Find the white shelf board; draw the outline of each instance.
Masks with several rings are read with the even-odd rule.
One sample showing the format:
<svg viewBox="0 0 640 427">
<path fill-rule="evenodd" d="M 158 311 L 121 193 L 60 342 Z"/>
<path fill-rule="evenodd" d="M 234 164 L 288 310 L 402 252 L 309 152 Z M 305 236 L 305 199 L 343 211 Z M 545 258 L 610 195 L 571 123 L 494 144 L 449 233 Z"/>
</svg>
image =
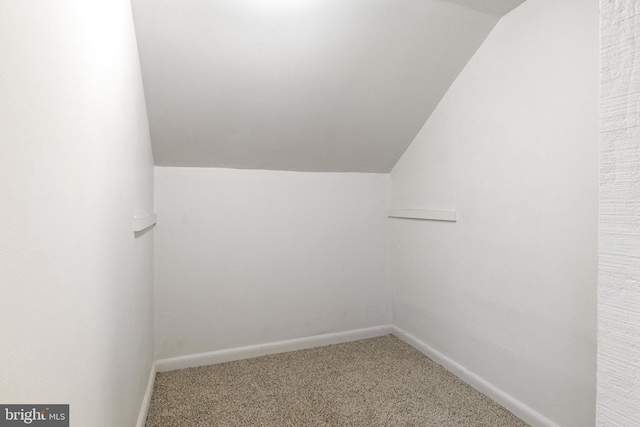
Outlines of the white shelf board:
<svg viewBox="0 0 640 427">
<path fill-rule="evenodd" d="M 145 215 L 138 216 L 134 216 L 133 221 L 133 226 L 134 232 L 142 231 L 156 224 L 157 220 L 157 214 L 153 213 Z"/>
<path fill-rule="evenodd" d="M 389 209 L 388 217 L 393 218 L 418 219 L 425 220 L 456 222 L 457 220 L 457 211 L 424 210 L 416 209 Z"/>
</svg>

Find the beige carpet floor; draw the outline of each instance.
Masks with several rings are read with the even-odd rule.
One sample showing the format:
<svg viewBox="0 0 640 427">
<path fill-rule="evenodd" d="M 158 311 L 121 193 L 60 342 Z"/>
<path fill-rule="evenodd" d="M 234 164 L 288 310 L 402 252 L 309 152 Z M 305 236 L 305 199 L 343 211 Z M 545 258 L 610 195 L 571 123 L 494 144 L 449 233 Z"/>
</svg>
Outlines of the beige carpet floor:
<svg viewBox="0 0 640 427">
<path fill-rule="evenodd" d="M 521 427 L 527 425 L 505 409 L 463 382 L 407 344 L 390 335 L 383 337 L 221 364 L 157 374 L 146 427 L 282 426 L 347 426 L 360 427 L 395 426 L 480 427 Z"/>
</svg>

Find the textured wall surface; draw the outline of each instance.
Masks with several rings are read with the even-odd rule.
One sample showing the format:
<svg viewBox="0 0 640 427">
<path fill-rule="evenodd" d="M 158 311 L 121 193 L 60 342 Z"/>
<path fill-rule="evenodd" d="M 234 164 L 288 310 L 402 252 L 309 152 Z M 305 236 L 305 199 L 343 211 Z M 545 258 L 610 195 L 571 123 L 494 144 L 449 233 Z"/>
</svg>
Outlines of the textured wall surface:
<svg viewBox="0 0 640 427">
<path fill-rule="evenodd" d="M 640 6 L 636 0 L 601 0 L 601 132 L 600 221 L 599 250 L 598 363 L 597 426 L 637 426 L 640 419 Z"/>
</svg>

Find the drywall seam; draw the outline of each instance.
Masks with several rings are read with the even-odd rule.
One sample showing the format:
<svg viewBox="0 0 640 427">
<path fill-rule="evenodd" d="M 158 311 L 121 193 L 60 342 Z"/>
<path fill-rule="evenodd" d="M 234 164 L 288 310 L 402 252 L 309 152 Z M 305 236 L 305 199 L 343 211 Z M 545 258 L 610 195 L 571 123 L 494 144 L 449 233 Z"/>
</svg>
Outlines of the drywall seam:
<svg viewBox="0 0 640 427">
<path fill-rule="evenodd" d="M 156 372 L 156 365 L 154 361 L 151 368 L 147 387 L 141 407 L 136 427 L 145 427 L 152 396 L 155 382 Z"/>
<path fill-rule="evenodd" d="M 408 332 L 395 326 L 391 326 L 393 335 L 410 345 L 430 359 L 439 364 L 468 384 L 498 403 L 529 424 L 533 427 L 560 427 L 539 413 L 512 396 L 492 384 L 483 378 L 472 372 L 449 357 L 430 346 Z"/>
<path fill-rule="evenodd" d="M 162 372 L 221 363 L 258 357 L 266 355 L 306 349 L 382 336 L 391 334 L 392 328 L 391 324 L 334 333 L 323 334 L 307 337 L 268 343 L 202 353 L 157 360 L 154 367 L 158 372 Z"/>
</svg>

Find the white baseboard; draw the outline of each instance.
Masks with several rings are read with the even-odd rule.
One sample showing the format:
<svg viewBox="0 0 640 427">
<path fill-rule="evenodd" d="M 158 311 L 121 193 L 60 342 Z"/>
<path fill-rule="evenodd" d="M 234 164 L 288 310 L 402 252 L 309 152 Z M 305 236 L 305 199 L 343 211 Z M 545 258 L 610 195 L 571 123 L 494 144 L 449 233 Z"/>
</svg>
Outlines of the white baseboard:
<svg viewBox="0 0 640 427">
<path fill-rule="evenodd" d="M 558 425 L 523 403 L 495 386 L 486 380 L 470 371 L 466 368 L 444 354 L 436 350 L 413 335 L 393 325 L 391 333 L 449 371 L 471 386 L 501 405 L 518 417 L 533 427 L 559 427 Z"/>
<path fill-rule="evenodd" d="M 533 427 L 559 427 L 558 425 L 523 403 L 461 365 L 449 357 L 430 346 L 411 334 L 395 326 L 389 325 L 380 326 L 281 341 L 183 356 L 158 360 L 154 364 L 151 371 L 148 385 L 138 420 L 137 427 L 144 427 L 147 416 L 155 379 L 156 372 L 162 372 L 221 363 L 292 351 L 312 348 L 370 338 L 392 334 L 413 347 L 473 387 L 498 403 L 529 424 Z"/>
<path fill-rule="evenodd" d="M 136 427 L 145 427 L 146 422 L 150 404 L 154 386 L 156 374 L 156 367 L 153 362 L 150 373 L 147 387 L 141 407 Z"/>
<path fill-rule="evenodd" d="M 307 337 L 249 346 L 176 357 L 157 360 L 155 366 L 158 372 L 165 372 L 175 370 L 221 363 L 267 355 L 330 345 L 387 335 L 393 333 L 391 324 L 335 333 L 330 333 Z"/>
</svg>

